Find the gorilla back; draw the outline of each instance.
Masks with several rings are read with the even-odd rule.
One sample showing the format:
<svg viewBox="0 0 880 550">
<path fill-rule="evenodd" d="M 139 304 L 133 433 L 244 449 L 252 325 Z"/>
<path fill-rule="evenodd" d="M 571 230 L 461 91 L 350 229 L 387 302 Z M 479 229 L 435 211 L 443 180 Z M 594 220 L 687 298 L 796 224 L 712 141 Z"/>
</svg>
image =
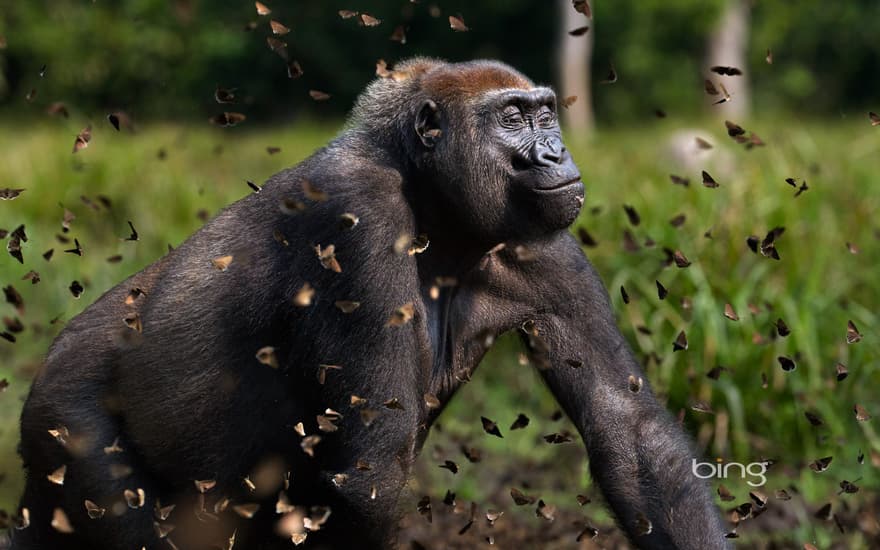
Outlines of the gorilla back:
<svg viewBox="0 0 880 550">
<path fill-rule="evenodd" d="M 462 382 L 469 378 L 495 336 L 517 328 L 552 391 L 584 437 L 594 475 L 623 528 L 641 548 L 723 548 L 723 529 L 705 486 L 689 473 L 692 450 L 686 436 L 656 401 L 647 383 L 639 392 L 629 391 L 629 376 L 644 376 L 616 328 L 604 287 L 566 228 L 575 220 L 584 199 L 580 175 L 562 141 L 556 118 L 556 96 L 505 65 L 487 61 L 456 64 L 415 58 L 370 85 L 357 102 L 347 131 L 301 164 L 271 177 L 260 190 L 231 205 L 170 254 L 113 288 L 68 324 L 52 345 L 21 414 L 21 449 L 28 480 L 21 504 L 30 525 L 13 533 L 13 549 L 287 548 L 293 542 L 316 548 L 377 548 L 395 546 L 396 502 L 431 424 Z"/>
</svg>

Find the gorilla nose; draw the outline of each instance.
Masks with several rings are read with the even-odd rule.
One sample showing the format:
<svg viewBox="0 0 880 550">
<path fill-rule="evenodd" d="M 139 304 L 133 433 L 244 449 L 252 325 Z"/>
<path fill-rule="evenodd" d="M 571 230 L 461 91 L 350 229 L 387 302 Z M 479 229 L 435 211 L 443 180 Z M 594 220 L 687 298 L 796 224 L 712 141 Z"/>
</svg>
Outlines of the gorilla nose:
<svg viewBox="0 0 880 550">
<path fill-rule="evenodd" d="M 533 150 L 533 160 L 538 166 L 550 167 L 560 164 L 564 156 L 565 148 L 561 141 L 553 140 L 543 140 L 536 143 Z"/>
</svg>

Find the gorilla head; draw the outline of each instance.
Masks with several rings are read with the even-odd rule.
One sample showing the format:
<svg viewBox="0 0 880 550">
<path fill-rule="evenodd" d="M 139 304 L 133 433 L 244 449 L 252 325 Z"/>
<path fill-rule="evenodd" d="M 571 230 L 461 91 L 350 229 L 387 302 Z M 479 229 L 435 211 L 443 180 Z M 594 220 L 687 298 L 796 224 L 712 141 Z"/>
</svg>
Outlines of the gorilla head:
<svg viewBox="0 0 880 550">
<path fill-rule="evenodd" d="M 571 224 L 575 219 L 583 202 L 584 187 L 578 170 L 563 143 L 556 113 L 556 96 L 551 89 L 535 85 L 527 78 L 505 65 L 489 61 L 450 64 L 433 60 L 415 59 L 401 65 L 386 78 L 375 81 L 359 99 L 352 118 L 358 126 L 370 128 L 375 137 L 402 151 L 410 165 L 408 171 L 422 210 L 422 221 L 432 227 L 431 220 L 441 216 L 444 228 L 456 223 L 462 234 L 479 243 L 494 243 L 509 239 L 524 239 L 554 232 Z M 388 113 L 397 113 L 389 121 Z"/>
</svg>

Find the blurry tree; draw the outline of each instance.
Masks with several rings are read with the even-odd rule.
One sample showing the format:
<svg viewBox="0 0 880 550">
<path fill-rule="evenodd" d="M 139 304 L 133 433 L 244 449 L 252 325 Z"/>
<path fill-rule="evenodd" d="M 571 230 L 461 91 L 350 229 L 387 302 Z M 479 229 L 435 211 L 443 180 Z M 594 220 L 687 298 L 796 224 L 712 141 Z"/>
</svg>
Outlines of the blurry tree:
<svg viewBox="0 0 880 550">
<path fill-rule="evenodd" d="M 567 30 L 592 23 L 563 2 L 539 3 L 529 0 L 422 0 L 347 0 L 336 5 L 322 0 L 266 0 L 273 14 L 260 18 L 251 0 L 117 0 L 111 3 L 76 0 L 33 0 L 25 2 L 5 2 L 0 10 L 0 35 L 8 44 L 0 53 L 0 82 L 6 82 L 9 93 L 0 96 L 0 107 L 6 115 L 40 115 L 52 101 L 65 101 L 72 112 L 99 118 L 109 109 L 126 108 L 138 119 L 174 118 L 204 121 L 223 107 L 213 102 L 214 86 L 236 87 L 242 101 L 233 108 L 246 113 L 251 121 L 289 122 L 302 114 L 339 117 L 348 110 L 356 94 L 373 76 L 377 58 L 391 63 L 415 55 L 435 56 L 455 61 L 488 56 L 510 63 L 540 83 L 554 83 L 554 69 L 567 78 L 575 72 L 559 68 L 560 47 L 583 48 L 593 42 L 593 83 L 604 78 L 613 62 L 620 79 L 613 85 L 594 85 L 591 91 L 595 117 L 602 124 L 642 121 L 660 107 L 672 117 L 699 114 L 703 107 L 706 47 L 726 6 L 746 6 L 749 0 L 623 0 L 597 3 L 592 10 L 601 27 L 560 43 L 555 39 L 562 24 Z M 757 2 L 751 5 L 750 32 L 738 35 L 748 56 L 740 62 L 751 82 L 752 105 L 762 112 L 787 109 L 831 114 L 877 108 L 875 91 L 880 75 L 870 68 L 880 66 L 880 44 L 869 21 L 880 19 L 880 2 L 865 0 L 838 2 L 803 0 L 799 2 Z M 273 37 L 286 42 L 290 57 L 302 64 L 303 77 L 290 80 L 284 61 L 267 46 L 270 17 L 292 28 L 288 35 Z M 343 20 L 336 11 L 341 8 L 367 12 L 381 20 L 380 26 L 363 27 L 356 18 Z M 559 82 L 563 94 L 580 96 L 575 109 L 587 106 L 589 93 L 573 91 L 568 81 Z M 470 32 L 453 32 L 448 16 L 461 14 Z M 332 93 L 332 100 L 316 104 L 308 96 L 310 88 Z M 388 39 L 399 25 L 404 29 L 406 43 Z M 774 50 L 774 65 L 764 62 L 767 48 Z M 724 108 L 748 102 L 737 92 L 734 100 Z M 30 104 L 24 98 L 32 88 L 38 93 Z M 568 17 L 581 18 L 574 27 L 564 20 Z M 723 64 L 739 63 L 725 57 Z"/>
<path fill-rule="evenodd" d="M 560 15 L 559 75 L 560 99 L 569 96 L 576 96 L 577 100 L 566 108 L 560 109 L 565 127 L 579 137 L 589 135 L 593 131 L 595 123 L 592 100 L 590 71 L 593 47 L 593 21 L 575 10 L 571 0 L 558 0 Z M 568 32 L 586 26 L 591 26 L 586 35 L 572 37 Z"/>
<path fill-rule="evenodd" d="M 724 116 L 741 118 L 748 114 L 750 109 L 749 78 L 748 70 L 749 22 L 750 0 L 726 0 L 715 30 L 709 40 L 705 73 L 713 82 L 720 82 L 731 95 L 731 100 L 716 111 Z M 709 68 L 714 66 L 722 66 L 733 67 L 743 70 L 743 74 L 731 77 L 710 73 Z M 711 95 L 708 100 L 709 104 L 719 98 Z"/>
</svg>

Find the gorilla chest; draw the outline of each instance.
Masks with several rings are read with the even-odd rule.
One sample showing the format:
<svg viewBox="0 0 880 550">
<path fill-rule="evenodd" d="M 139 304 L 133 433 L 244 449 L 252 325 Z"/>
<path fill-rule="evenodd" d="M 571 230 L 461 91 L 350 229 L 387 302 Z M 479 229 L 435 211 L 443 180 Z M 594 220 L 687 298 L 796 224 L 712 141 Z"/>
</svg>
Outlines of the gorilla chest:
<svg viewBox="0 0 880 550">
<path fill-rule="evenodd" d="M 469 379 L 481 359 L 498 335 L 514 327 L 516 319 L 507 315 L 498 315 L 492 304 L 488 294 L 477 289 L 462 285 L 454 288 L 442 288 L 435 298 L 429 295 L 425 299 L 426 320 L 425 324 L 431 364 L 430 391 L 444 401 L 463 383 Z"/>
</svg>

